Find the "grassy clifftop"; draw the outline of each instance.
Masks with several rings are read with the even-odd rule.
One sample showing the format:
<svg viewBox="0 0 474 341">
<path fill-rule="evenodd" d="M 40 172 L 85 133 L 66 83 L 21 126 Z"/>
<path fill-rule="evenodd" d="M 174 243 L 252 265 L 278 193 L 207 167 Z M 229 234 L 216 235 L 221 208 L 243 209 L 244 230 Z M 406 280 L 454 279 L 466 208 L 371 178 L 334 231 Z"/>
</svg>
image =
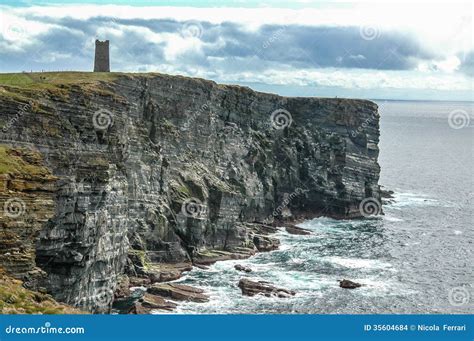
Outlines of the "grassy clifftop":
<svg viewBox="0 0 474 341">
<path fill-rule="evenodd" d="M 0 85 L 26 87 L 31 86 L 35 86 L 43 84 L 57 85 L 60 84 L 67 84 L 88 83 L 98 81 L 108 81 L 116 79 L 121 73 L 108 73 L 86 72 L 43 72 L 39 73 L 35 72 L 33 73 L 0 73 Z"/>
</svg>

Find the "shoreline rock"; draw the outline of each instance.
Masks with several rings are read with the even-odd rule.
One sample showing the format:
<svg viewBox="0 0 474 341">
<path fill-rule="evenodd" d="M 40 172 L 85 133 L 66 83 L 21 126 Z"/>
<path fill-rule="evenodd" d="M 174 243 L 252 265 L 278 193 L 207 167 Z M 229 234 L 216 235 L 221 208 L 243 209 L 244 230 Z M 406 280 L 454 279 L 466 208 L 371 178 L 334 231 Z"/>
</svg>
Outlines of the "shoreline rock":
<svg viewBox="0 0 474 341">
<path fill-rule="evenodd" d="M 232 251 L 216 250 L 203 250 L 198 252 L 193 259 L 193 265 L 202 268 L 206 267 L 220 261 L 230 260 L 245 259 L 255 255 L 256 250 L 252 248 L 236 248 Z"/>
<path fill-rule="evenodd" d="M 144 274 L 144 276 L 150 279 L 151 284 L 156 283 L 167 282 L 179 279 L 184 272 L 191 271 L 193 267 L 192 262 L 184 262 L 182 263 L 153 263 L 149 264 L 147 269 Z"/>
<path fill-rule="evenodd" d="M 394 191 L 390 190 L 387 189 L 382 186 L 381 185 L 380 193 L 382 204 L 390 204 L 395 203 Z"/>
<path fill-rule="evenodd" d="M 187 285 L 171 283 L 157 283 L 147 288 L 147 293 L 160 296 L 162 297 L 166 297 L 180 301 L 189 301 L 201 303 L 209 300 L 208 296 L 204 294 L 204 290 Z"/>
<path fill-rule="evenodd" d="M 350 289 L 354 289 L 362 286 L 362 284 L 348 280 L 344 279 L 339 281 L 339 286 L 342 288 Z"/>
<path fill-rule="evenodd" d="M 253 242 L 255 246 L 259 252 L 267 252 L 275 250 L 279 248 L 280 242 L 278 239 L 262 235 L 257 234 L 253 236 Z"/>
<path fill-rule="evenodd" d="M 253 281 L 247 278 L 243 278 L 239 280 L 238 286 L 241 290 L 243 295 L 250 296 L 254 296 L 259 294 L 263 294 L 264 296 L 269 297 L 287 298 L 295 295 L 296 293 L 295 291 L 276 287 L 268 282 L 262 281 Z"/>
<path fill-rule="evenodd" d="M 295 225 L 287 225 L 289 226 L 285 226 L 285 230 L 289 233 L 295 235 L 310 235 L 311 233 L 311 231 L 297 226 Z"/>
<path fill-rule="evenodd" d="M 250 267 L 244 266 L 240 264 L 236 264 L 234 267 L 236 270 L 241 271 L 248 273 L 252 272 L 252 269 Z"/>
</svg>

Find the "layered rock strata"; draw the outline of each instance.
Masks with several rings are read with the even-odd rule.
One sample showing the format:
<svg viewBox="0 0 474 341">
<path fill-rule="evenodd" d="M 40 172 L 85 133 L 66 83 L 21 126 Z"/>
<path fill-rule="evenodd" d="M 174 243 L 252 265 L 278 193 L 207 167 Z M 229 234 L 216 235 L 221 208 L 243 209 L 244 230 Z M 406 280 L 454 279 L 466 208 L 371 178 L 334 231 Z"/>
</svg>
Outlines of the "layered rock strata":
<svg viewBox="0 0 474 341">
<path fill-rule="evenodd" d="M 359 204 L 367 197 L 380 202 L 378 154 L 379 132 L 377 106 L 370 101 L 320 98 L 291 98 L 256 92 L 244 87 L 220 85 L 206 80 L 156 74 L 115 74 L 99 75 L 71 73 L 67 74 L 43 74 L 41 82 L 24 85 L 3 85 L 0 89 L 0 138 L 3 148 L 21 148 L 42 157 L 31 162 L 40 162 L 51 174 L 41 182 L 41 188 L 33 184 L 40 180 L 30 179 L 24 183 L 25 188 L 8 189 L 5 199 L 29 193 L 46 202 L 42 212 L 32 202 L 30 212 L 38 212 L 32 228 L 41 232 L 36 241 L 34 264 L 30 253 L 28 265 L 8 265 L 7 250 L 18 246 L 4 247 L 1 264 L 20 276 L 39 266 L 47 275 L 38 286 L 43 286 L 57 299 L 93 312 L 109 312 L 118 282 L 124 273 L 139 278 L 146 275 L 153 266 L 168 263 L 211 264 L 214 260 L 244 258 L 259 250 L 273 250 L 279 243 L 262 232 L 276 219 L 290 219 L 294 217 L 324 215 L 340 218 L 360 217 Z M 15 236 L 9 238 L 7 230 L 19 235 L 28 215 L 14 222 L 2 217 L 3 244 L 15 243 Z M 2 172 L 3 183 L 11 187 L 11 174 Z"/>
</svg>

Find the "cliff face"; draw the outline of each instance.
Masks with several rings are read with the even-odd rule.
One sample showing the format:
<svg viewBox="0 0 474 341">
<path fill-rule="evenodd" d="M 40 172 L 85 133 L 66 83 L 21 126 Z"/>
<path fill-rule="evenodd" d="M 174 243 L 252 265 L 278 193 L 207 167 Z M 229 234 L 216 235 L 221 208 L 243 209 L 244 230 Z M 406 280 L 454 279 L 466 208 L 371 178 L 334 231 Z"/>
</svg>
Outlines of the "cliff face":
<svg viewBox="0 0 474 341">
<path fill-rule="evenodd" d="M 20 279 L 24 280 L 26 286 L 36 287 L 40 278 L 46 276 L 45 272 L 35 266 L 35 244 L 41 230 L 45 223 L 54 216 L 54 192 L 56 179 L 44 165 L 41 154 L 37 152 L 0 146 L 0 207 L 1 211 L 0 218 L 0 272 L 2 267 Z"/>
<path fill-rule="evenodd" d="M 359 204 L 366 197 L 380 198 L 378 182 L 379 168 L 377 163 L 379 134 L 377 106 L 369 101 L 341 99 L 291 98 L 255 92 L 247 88 L 219 85 L 209 81 L 162 75 L 108 75 L 106 80 L 94 79 L 83 74 L 68 74 L 36 85 L 0 87 L 1 141 L 7 148 L 20 147 L 41 154 L 42 165 L 51 171 L 54 182 L 47 190 L 38 189 L 43 196 L 51 192 L 53 212 L 41 221 L 41 231 L 36 243 L 36 264 L 48 274 L 41 283 L 56 299 L 93 311 L 106 311 L 110 306 L 118 277 L 125 271 L 129 273 L 144 272 L 150 263 L 195 261 L 213 255 L 213 249 L 247 255 L 269 241 L 259 234 L 257 222 L 271 223 L 275 217 L 323 215 L 338 217 L 360 217 Z M 35 209 L 27 200 L 22 222 Z M 5 171 L 9 179 L 20 176 Z M 2 232 L 10 227 L 2 220 Z M 7 264 L 8 258 L 4 254 L 0 261 Z M 13 275 L 21 276 L 20 272 L 12 268 Z"/>
</svg>

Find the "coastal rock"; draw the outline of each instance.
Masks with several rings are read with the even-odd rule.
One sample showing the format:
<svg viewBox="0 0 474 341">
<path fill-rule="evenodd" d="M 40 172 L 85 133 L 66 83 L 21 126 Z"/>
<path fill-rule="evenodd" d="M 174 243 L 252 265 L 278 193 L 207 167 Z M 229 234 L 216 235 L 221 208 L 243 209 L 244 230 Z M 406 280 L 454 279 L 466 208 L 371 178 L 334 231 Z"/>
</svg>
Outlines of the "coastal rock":
<svg viewBox="0 0 474 341">
<path fill-rule="evenodd" d="M 184 263 L 173 263 L 175 264 L 166 263 L 158 264 L 160 263 L 149 264 L 149 265 L 146 271 L 144 271 L 144 275 L 150 279 L 150 283 L 162 282 L 166 282 L 175 280 L 180 278 L 184 272 L 192 270 L 192 265 L 189 261 Z"/>
<path fill-rule="evenodd" d="M 117 286 L 114 293 L 114 299 L 118 299 L 128 297 L 132 294 L 129 288 L 131 287 L 129 276 L 123 275 L 119 277 L 118 281 Z"/>
<path fill-rule="evenodd" d="M 150 314 L 151 310 L 151 309 L 143 307 L 143 305 L 139 302 L 135 302 L 130 308 L 127 313 L 128 314 L 139 315 L 146 314 Z"/>
<path fill-rule="evenodd" d="M 382 187 L 380 191 L 380 193 L 381 199 L 383 204 L 391 204 L 395 202 L 394 191 L 386 189 Z"/>
<path fill-rule="evenodd" d="M 255 250 L 252 248 L 235 248 L 231 251 L 217 250 L 203 250 L 197 253 L 194 258 L 193 264 L 199 267 L 205 267 L 213 264 L 218 261 L 232 260 L 239 259 L 245 259 L 250 257 L 255 254 Z"/>
<path fill-rule="evenodd" d="M 234 267 L 236 270 L 245 272 L 249 273 L 253 271 L 252 270 L 250 267 L 244 266 L 240 264 L 236 264 Z"/>
<path fill-rule="evenodd" d="M 149 278 L 145 277 L 136 277 L 130 276 L 129 279 L 129 286 L 132 287 L 145 287 L 151 284 L 151 280 Z"/>
<path fill-rule="evenodd" d="M 150 309 L 154 309 L 171 311 L 177 307 L 177 304 L 174 303 L 166 300 L 159 296 L 150 294 L 151 293 L 145 293 L 143 297 L 140 300 L 141 305 L 143 308 Z"/>
<path fill-rule="evenodd" d="M 154 295 L 157 295 L 181 301 L 206 302 L 209 300 L 208 296 L 204 294 L 203 290 L 186 285 L 170 283 L 162 283 L 158 284 L 155 284 L 148 288 L 147 292 Z"/>
<path fill-rule="evenodd" d="M 262 252 L 266 252 L 278 249 L 280 242 L 278 239 L 266 236 L 260 235 L 254 235 L 253 240 L 253 242 L 258 251 Z"/>
<path fill-rule="evenodd" d="M 278 242 L 267 235 L 276 229 L 267 223 L 282 216 L 296 217 L 322 214 L 336 218 L 360 217 L 359 205 L 365 197 L 380 199 L 378 153 L 379 129 L 377 105 L 370 101 L 333 98 L 285 97 L 257 92 L 245 87 L 221 85 L 207 80 L 159 74 L 98 74 L 77 73 L 41 73 L 42 81 L 35 84 L 36 74 L 30 72 L 31 84 L 2 84 L 0 95 L 0 133 L 1 147 L 27 150 L 18 157 L 31 166 L 25 174 L 1 176 L 0 185 L 2 203 L 17 197 L 23 198 L 27 206 L 25 219 L 2 219 L 4 249 L 0 258 L 0 264 L 17 277 L 21 277 L 38 267 L 43 275 L 29 281 L 32 285 L 44 287 L 58 300 L 91 312 L 109 312 L 118 282 L 124 273 L 131 277 L 149 277 L 154 281 L 172 280 L 179 275 L 174 270 L 153 272 L 152 264 L 191 262 L 207 266 L 218 260 L 249 258 L 256 250 L 269 251 L 278 247 Z M 33 168 L 47 169 L 46 173 L 35 175 Z"/>
<path fill-rule="evenodd" d="M 269 297 L 273 296 L 281 298 L 285 298 L 293 296 L 297 293 L 294 291 L 281 288 L 278 288 L 267 282 L 261 281 L 253 281 L 245 278 L 241 278 L 239 282 L 238 286 L 241 290 L 243 295 L 252 296 L 259 294 Z"/>
<path fill-rule="evenodd" d="M 344 279 L 339 281 L 339 286 L 342 288 L 353 289 L 363 286 L 359 283 Z"/>
<path fill-rule="evenodd" d="M 295 235 L 310 235 L 311 233 L 312 232 L 308 230 L 294 225 L 289 225 L 291 226 L 286 226 L 285 229 L 288 233 Z"/>
</svg>

